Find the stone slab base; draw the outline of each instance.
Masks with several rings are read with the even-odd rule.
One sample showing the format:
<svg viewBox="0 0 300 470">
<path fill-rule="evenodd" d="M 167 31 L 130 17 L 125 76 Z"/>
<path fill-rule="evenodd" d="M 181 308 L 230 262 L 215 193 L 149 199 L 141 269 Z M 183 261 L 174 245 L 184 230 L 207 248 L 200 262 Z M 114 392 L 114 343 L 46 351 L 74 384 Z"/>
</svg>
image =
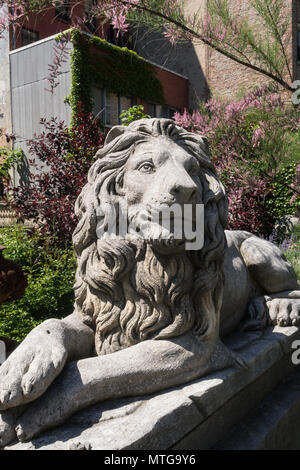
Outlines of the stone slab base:
<svg viewBox="0 0 300 470">
<path fill-rule="evenodd" d="M 233 448 L 235 437 L 233 426 L 242 425 L 248 414 L 255 409 L 264 400 L 269 403 L 269 395 L 283 379 L 292 373 L 297 383 L 298 374 L 291 360 L 293 341 L 300 339 L 300 331 L 295 327 L 285 328 L 273 327 L 261 332 L 244 333 L 230 337 L 226 342 L 247 364 L 247 369 L 229 368 L 215 373 L 180 387 L 170 389 L 155 395 L 120 400 L 108 401 L 89 408 L 76 414 L 64 425 L 44 433 L 39 437 L 27 443 L 15 443 L 5 448 L 9 450 L 38 450 L 90 449 L 117 450 L 121 449 L 166 450 L 170 449 L 185 450 L 198 450 L 216 448 Z M 299 428 L 292 418 L 293 411 L 300 409 L 300 387 L 292 390 L 294 407 L 288 410 L 289 404 L 282 394 L 282 404 L 288 412 L 277 419 L 287 428 L 294 427 L 293 434 L 297 434 Z M 271 441 L 266 438 L 256 443 L 239 441 L 241 446 L 247 445 L 251 448 L 267 448 Z M 292 444 L 285 441 L 280 444 L 288 447 Z M 273 438 L 272 445 L 281 439 Z"/>
<path fill-rule="evenodd" d="M 215 450 L 300 450 L 300 370 L 299 370 L 282 383 L 272 392 L 239 423 L 232 429 L 228 436 L 212 448 Z"/>
</svg>

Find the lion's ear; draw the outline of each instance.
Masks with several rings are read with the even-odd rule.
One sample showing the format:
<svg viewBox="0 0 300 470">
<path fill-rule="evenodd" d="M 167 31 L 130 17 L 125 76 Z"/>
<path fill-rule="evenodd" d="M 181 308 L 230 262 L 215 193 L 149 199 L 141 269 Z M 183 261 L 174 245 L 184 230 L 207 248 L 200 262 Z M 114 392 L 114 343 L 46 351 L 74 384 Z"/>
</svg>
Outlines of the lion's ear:
<svg viewBox="0 0 300 470">
<path fill-rule="evenodd" d="M 105 145 L 110 143 L 113 140 L 121 135 L 126 131 L 126 127 L 124 126 L 114 126 L 108 133 L 105 140 Z"/>
<path fill-rule="evenodd" d="M 205 151 L 209 156 L 210 151 L 209 146 L 209 142 L 207 137 L 202 135 L 201 134 L 201 138 L 203 143 L 205 147 Z"/>
</svg>

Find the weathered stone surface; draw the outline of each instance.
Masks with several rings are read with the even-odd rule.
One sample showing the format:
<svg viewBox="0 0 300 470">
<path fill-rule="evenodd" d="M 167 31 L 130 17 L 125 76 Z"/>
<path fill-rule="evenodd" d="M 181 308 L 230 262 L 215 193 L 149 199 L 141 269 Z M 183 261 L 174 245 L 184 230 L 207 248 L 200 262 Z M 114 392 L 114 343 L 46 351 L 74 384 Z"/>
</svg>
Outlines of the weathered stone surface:
<svg viewBox="0 0 300 470">
<path fill-rule="evenodd" d="M 93 449 L 124 449 L 128 448 L 143 449 L 164 449 L 175 443 L 183 434 L 192 430 L 203 419 L 200 413 L 189 398 L 175 390 L 161 395 L 144 398 L 119 400 L 119 402 L 110 402 L 92 407 L 74 416 L 66 425 L 44 435 L 29 443 L 18 444 L 9 448 L 14 449 L 26 449 L 30 448 L 43 449 L 69 449 L 80 442 Z"/>
<path fill-rule="evenodd" d="M 194 387 L 193 394 L 189 394 L 200 409 L 207 410 L 207 419 L 175 445 L 173 449 L 196 449 L 200 450 L 209 449 L 219 440 L 226 436 L 234 424 L 238 422 L 255 406 L 289 373 L 295 368 L 291 360 L 293 350 L 291 346 L 292 342 L 300 338 L 300 334 L 297 328 L 284 328 L 276 327 L 267 329 L 263 334 L 257 334 L 257 339 L 253 333 L 253 343 L 244 346 L 246 342 L 250 340 L 249 336 L 237 335 L 230 339 L 231 346 L 235 348 L 248 365 L 248 369 L 237 371 L 230 369 L 225 370 L 217 374 L 218 380 L 215 386 L 207 393 L 203 394 L 202 390 Z M 245 342 L 242 347 L 243 338 Z M 198 383 L 204 383 L 204 380 Z"/>
<path fill-rule="evenodd" d="M 271 393 L 238 424 L 231 431 L 225 439 L 217 443 L 214 447 L 215 450 L 300 450 L 300 373 L 299 368 L 288 379 L 281 384 Z"/>
<path fill-rule="evenodd" d="M 73 416 L 66 424 L 44 434 L 28 443 L 16 443 L 6 448 L 11 450 L 26 449 L 74 449 L 78 448 L 97 449 L 153 449 L 157 450 L 174 449 L 209 449 L 272 390 L 293 367 L 291 360 L 291 343 L 300 337 L 300 332 L 296 327 L 284 328 L 276 327 L 267 329 L 264 333 L 246 333 L 230 338 L 229 342 L 232 348 L 236 350 L 247 365 L 247 369 L 230 368 L 211 374 L 207 377 L 176 388 L 162 392 L 158 395 L 110 401 L 91 407 Z"/>
</svg>

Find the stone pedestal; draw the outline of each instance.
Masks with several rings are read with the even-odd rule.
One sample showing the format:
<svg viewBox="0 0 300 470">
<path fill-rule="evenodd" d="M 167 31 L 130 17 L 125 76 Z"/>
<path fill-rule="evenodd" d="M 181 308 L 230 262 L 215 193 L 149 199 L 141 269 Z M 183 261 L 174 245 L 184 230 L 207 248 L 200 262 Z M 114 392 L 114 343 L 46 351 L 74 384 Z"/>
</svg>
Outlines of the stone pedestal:
<svg viewBox="0 0 300 470">
<path fill-rule="evenodd" d="M 292 361 L 292 342 L 300 339 L 300 333 L 297 327 L 283 328 L 273 327 L 261 332 L 244 333 L 231 336 L 226 342 L 246 363 L 248 367 L 244 369 L 231 368 L 214 373 L 206 377 L 185 385 L 150 396 L 110 401 L 91 407 L 74 415 L 65 425 L 45 433 L 30 442 L 24 443 L 15 443 L 5 448 L 9 450 L 87 449 L 117 450 L 122 449 L 164 450 L 240 449 L 271 449 L 300 448 L 300 389 L 300 375 Z"/>
</svg>

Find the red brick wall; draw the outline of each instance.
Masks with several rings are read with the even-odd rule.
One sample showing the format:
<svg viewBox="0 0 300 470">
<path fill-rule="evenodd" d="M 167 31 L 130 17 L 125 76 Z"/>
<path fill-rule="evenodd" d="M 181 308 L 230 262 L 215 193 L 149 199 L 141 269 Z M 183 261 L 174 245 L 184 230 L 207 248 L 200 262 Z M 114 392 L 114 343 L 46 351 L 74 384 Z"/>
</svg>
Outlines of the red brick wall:
<svg viewBox="0 0 300 470">
<path fill-rule="evenodd" d="M 184 108 L 188 108 L 188 79 L 182 77 L 173 73 L 160 68 L 155 66 L 155 73 L 158 78 L 163 85 L 165 101 L 168 106 L 178 109 L 183 112 Z"/>
<path fill-rule="evenodd" d="M 161 82 L 163 87 L 165 101 L 165 105 L 171 108 L 174 108 L 182 113 L 184 109 L 189 107 L 189 80 L 176 74 L 163 69 L 158 66 L 154 66 L 155 73 L 157 77 Z M 146 114 L 149 110 L 147 108 L 147 103 L 137 97 L 137 105 L 142 104 L 144 108 Z"/>
<path fill-rule="evenodd" d="M 69 28 L 76 23 L 76 18 L 83 18 L 84 14 L 84 2 L 79 2 L 76 0 L 72 0 L 69 2 L 70 6 L 70 13 L 71 21 L 67 22 L 55 16 L 55 7 L 50 7 L 46 10 L 38 14 L 31 14 L 27 20 L 23 22 L 23 27 L 39 33 L 39 40 L 56 34 Z M 16 26 L 15 37 L 16 44 L 15 48 L 22 47 L 21 34 L 21 28 Z M 102 25 L 97 28 L 96 34 L 103 38 Z M 10 34 L 10 48 L 13 49 L 13 32 L 11 27 Z M 83 24 L 80 29 L 85 29 Z"/>
</svg>

